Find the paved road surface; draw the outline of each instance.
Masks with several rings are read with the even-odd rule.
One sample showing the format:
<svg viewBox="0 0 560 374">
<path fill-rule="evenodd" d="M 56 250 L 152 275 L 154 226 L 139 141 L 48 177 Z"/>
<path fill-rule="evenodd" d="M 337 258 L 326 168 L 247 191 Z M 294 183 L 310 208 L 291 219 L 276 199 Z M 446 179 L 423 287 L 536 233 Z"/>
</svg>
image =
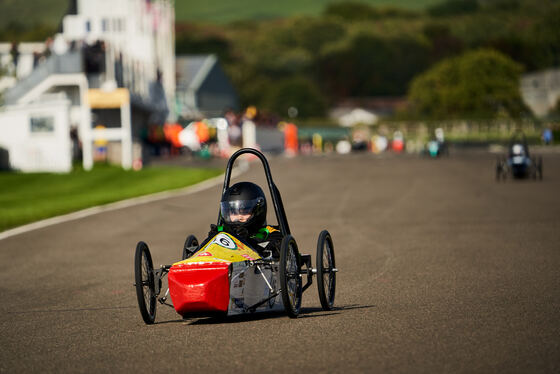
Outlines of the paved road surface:
<svg viewBox="0 0 560 374">
<path fill-rule="evenodd" d="M 156 264 L 170 263 L 179 258 L 185 235 L 195 233 L 200 239 L 216 219 L 220 188 L 110 212 L 0 240 L 0 343 L 0 372 L 7 372 L 245 372 L 414 372 L 560 372 L 560 154 L 545 154 L 545 179 L 541 182 L 526 181 L 495 183 L 493 175 L 494 155 L 467 153 L 440 160 L 360 155 L 271 160 L 275 180 L 282 193 L 292 231 L 302 252 L 314 253 L 318 234 L 323 227 L 331 230 L 335 243 L 338 268 L 337 310 L 322 312 L 314 286 L 304 294 L 302 314 L 295 321 L 282 314 L 237 318 L 220 321 L 206 319 L 182 320 L 171 308 L 159 307 L 156 326 L 144 326 L 137 308 L 133 284 L 133 250 L 138 239 L 148 241 Z M 255 164 L 244 177 L 252 180 L 262 172 Z"/>
</svg>

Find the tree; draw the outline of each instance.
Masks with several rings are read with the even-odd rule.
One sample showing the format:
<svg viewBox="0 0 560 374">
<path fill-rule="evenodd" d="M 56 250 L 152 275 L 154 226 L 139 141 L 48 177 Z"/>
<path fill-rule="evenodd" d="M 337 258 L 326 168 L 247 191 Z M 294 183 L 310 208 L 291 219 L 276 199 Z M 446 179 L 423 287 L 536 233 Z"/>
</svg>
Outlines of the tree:
<svg viewBox="0 0 560 374">
<path fill-rule="evenodd" d="M 392 96 L 405 94 L 410 80 L 428 66 L 430 49 L 429 43 L 425 38 L 402 35 L 391 37 L 380 36 L 374 33 L 363 31 L 350 36 L 341 42 L 334 43 L 323 51 L 318 61 L 319 80 L 331 97 L 336 98 L 351 96 Z"/>
<path fill-rule="evenodd" d="M 560 4 L 556 4 L 548 10 L 545 16 L 536 23 L 530 33 L 532 42 L 536 45 L 535 57 L 539 62 L 540 68 L 545 68 L 553 66 L 560 67 L 560 28 L 557 26 L 560 18 Z"/>
<path fill-rule="evenodd" d="M 343 2 L 336 2 L 326 5 L 323 15 L 327 17 L 334 17 L 342 19 L 349 22 L 372 20 L 377 20 L 385 18 L 413 18 L 419 16 L 418 12 L 413 11 L 398 7 L 387 6 L 385 7 L 378 7 L 356 1 L 347 1 Z"/>
<path fill-rule="evenodd" d="M 321 92 L 312 81 L 304 77 L 294 77 L 288 79 L 279 81 L 273 87 L 269 87 L 264 102 L 265 109 L 285 116 L 288 112 L 289 107 L 297 108 L 299 117 L 318 117 L 324 115 L 327 107 L 326 101 Z"/>
<path fill-rule="evenodd" d="M 474 12 L 478 10 L 479 8 L 478 0 L 447 0 L 447 1 L 437 4 L 428 8 L 428 13 L 433 16 L 437 17 L 441 17 L 457 15 Z"/>
<path fill-rule="evenodd" d="M 522 71 L 522 67 L 506 56 L 494 50 L 483 49 L 468 52 L 460 56 L 444 60 L 413 80 L 409 90 L 408 97 L 410 105 L 409 113 L 416 117 L 436 119 L 469 118 L 495 118 L 499 115 L 507 115 L 512 118 L 516 118 L 529 111 L 521 99 L 519 88 L 519 79 Z"/>
</svg>

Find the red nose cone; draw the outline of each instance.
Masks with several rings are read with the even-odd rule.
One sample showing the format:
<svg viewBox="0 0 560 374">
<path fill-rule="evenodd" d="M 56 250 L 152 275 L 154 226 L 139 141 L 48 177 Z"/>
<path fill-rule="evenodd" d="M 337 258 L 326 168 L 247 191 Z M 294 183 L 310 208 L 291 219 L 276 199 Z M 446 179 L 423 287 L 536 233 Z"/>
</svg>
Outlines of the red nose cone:
<svg viewBox="0 0 560 374">
<path fill-rule="evenodd" d="M 175 265 L 169 270 L 168 279 L 170 296 L 176 311 L 182 315 L 190 313 L 210 312 L 227 312 L 229 303 L 229 263 L 215 262 L 217 263 L 192 263 Z"/>
</svg>

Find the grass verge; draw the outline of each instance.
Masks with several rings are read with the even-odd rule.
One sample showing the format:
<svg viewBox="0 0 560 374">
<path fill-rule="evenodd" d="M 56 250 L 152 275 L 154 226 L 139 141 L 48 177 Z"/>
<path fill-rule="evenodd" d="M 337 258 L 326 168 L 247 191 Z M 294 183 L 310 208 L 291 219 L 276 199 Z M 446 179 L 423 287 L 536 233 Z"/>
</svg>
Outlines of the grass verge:
<svg viewBox="0 0 560 374">
<path fill-rule="evenodd" d="M 118 167 L 96 165 L 90 172 L 79 169 L 67 174 L 37 173 L 26 173 L 0 172 L 0 231 L 35 221 L 71 212 L 90 207 L 157 192 L 189 186 L 222 173 L 220 169 L 209 169 L 166 167 L 145 168 L 139 171 L 126 171 Z"/>
</svg>

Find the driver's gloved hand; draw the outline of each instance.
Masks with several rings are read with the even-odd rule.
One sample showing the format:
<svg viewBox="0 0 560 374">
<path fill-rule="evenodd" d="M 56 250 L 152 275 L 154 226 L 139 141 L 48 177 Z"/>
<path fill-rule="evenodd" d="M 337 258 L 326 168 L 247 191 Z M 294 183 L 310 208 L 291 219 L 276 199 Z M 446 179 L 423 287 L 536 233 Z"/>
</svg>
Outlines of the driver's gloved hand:
<svg viewBox="0 0 560 374">
<path fill-rule="evenodd" d="M 211 224 L 210 227 L 210 231 L 208 233 L 208 237 L 216 235 L 218 232 L 217 226 L 215 224 Z"/>
<path fill-rule="evenodd" d="M 235 229 L 235 234 L 242 238 L 244 238 L 248 237 L 249 234 L 247 229 L 243 227 L 239 227 Z"/>
</svg>

